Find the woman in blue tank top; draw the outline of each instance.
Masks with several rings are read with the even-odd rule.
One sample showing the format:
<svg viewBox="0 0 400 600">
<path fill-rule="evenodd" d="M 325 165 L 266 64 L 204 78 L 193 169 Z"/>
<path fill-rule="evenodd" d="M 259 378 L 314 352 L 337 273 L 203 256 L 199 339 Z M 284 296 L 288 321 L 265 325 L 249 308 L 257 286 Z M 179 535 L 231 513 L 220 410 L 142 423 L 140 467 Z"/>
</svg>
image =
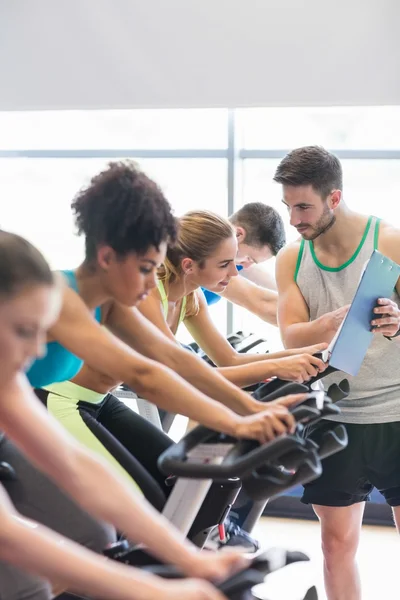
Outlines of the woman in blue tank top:
<svg viewBox="0 0 400 600">
<path fill-rule="evenodd" d="M 55 287 L 53 274 L 42 255 L 29 242 L 15 235 L 0 230 L 0 357 L 2 366 L 0 376 L 0 427 L 8 437 L 0 436 L 0 462 L 6 457 L 11 440 L 86 511 L 124 531 L 133 542 L 142 543 L 163 560 L 175 564 L 189 575 L 213 579 L 226 576 L 245 564 L 241 556 L 198 552 L 141 499 L 110 468 L 73 440 L 41 407 L 27 382 L 23 371 L 30 360 L 41 352 L 46 331 L 57 319 L 60 306 L 60 290 Z M 49 582 L 61 582 L 64 587 L 88 597 L 116 598 L 138 600 L 144 597 L 172 600 L 180 596 L 193 600 L 203 597 L 216 600 L 221 597 L 215 588 L 197 581 L 169 582 L 112 561 L 106 561 L 94 553 L 26 517 L 29 507 L 25 506 L 22 516 L 15 509 L 0 484 L 0 510 L 1 532 L 0 555 L 0 587 L 2 600 L 19 600 L 30 598 L 50 600 L 53 595 Z M 52 524 L 56 530 L 60 521 L 68 521 L 76 509 L 65 499 L 61 503 L 66 512 L 57 515 L 57 522 Z M 24 489 L 23 474 L 16 466 L 18 494 Z M 46 523 L 45 513 L 37 517 Z M 2 473 L 6 467 L 2 461 Z"/>
<path fill-rule="evenodd" d="M 170 491 L 157 467 L 158 456 L 172 443 L 169 438 L 140 417 L 108 392 L 122 382 L 150 401 L 170 412 L 183 414 L 210 427 L 232 431 L 232 425 L 240 435 L 248 437 L 273 436 L 286 430 L 292 422 L 284 405 L 295 402 L 296 398 L 288 398 L 268 406 L 268 410 L 195 356 L 190 354 L 154 327 L 135 308 L 155 287 L 158 268 L 164 259 L 168 239 L 174 240 L 176 224 L 169 206 L 158 187 L 131 164 L 115 164 L 93 179 L 89 187 L 78 194 L 73 203 L 78 231 L 85 235 L 86 255 L 84 263 L 74 271 L 63 272 L 66 285 L 63 309 L 59 320 L 51 330 L 46 355 L 31 366 L 28 377 L 37 394 L 52 415 L 78 440 L 113 466 L 131 486 L 138 487 L 155 507 L 161 510 Z M 313 358 L 304 358 L 282 362 L 282 370 L 271 361 L 259 365 L 257 374 L 246 375 L 252 382 L 273 374 L 304 379 L 314 373 Z M 190 382 L 195 382 L 201 393 L 163 368 L 139 355 L 135 351 L 169 367 Z M 204 393 L 225 404 L 235 412 L 207 398 Z M 236 244 L 234 238 L 231 250 L 235 254 Z M 228 223 L 229 237 L 233 231 Z"/>
</svg>

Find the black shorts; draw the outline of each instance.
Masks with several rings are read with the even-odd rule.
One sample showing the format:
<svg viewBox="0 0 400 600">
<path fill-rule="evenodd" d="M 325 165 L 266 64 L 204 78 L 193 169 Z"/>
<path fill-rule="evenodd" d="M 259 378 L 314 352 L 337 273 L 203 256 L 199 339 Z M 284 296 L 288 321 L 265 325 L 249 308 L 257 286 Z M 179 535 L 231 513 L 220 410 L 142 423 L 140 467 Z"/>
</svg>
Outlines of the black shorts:
<svg viewBox="0 0 400 600">
<path fill-rule="evenodd" d="M 304 492 L 301 501 L 306 504 L 312 504 L 326 506 L 343 507 L 370 500 L 370 494 L 374 487 L 381 492 L 390 506 L 400 506 L 400 422 L 379 424 L 344 424 L 348 434 L 348 445 L 345 449 L 322 461 L 323 473 L 319 478 L 304 486 Z M 322 421 L 308 432 L 308 436 L 317 442 L 325 431 L 333 426 L 332 422 Z"/>
</svg>

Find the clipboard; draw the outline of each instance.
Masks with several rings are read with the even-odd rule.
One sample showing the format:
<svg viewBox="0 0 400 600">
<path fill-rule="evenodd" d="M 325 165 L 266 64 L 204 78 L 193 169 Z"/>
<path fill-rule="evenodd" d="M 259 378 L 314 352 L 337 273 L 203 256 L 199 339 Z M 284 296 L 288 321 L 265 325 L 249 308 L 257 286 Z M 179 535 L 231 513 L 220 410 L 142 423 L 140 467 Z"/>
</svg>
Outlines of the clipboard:
<svg viewBox="0 0 400 600">
<path fill-rule="evenodd" d="M 371 331 L 371 321 L 374 317 L 373 311 L 379 298 L 390 298 L 400 275 L 400 266 L 376 250 L 374 250 L 363 272 L 357 289 L 349 310 L 338 331 L 327 350 L 322 353 L 323 361 L 329 362 L 329 366 L 353 376 L 357 375 L 374 335 Z"/>
</svg>

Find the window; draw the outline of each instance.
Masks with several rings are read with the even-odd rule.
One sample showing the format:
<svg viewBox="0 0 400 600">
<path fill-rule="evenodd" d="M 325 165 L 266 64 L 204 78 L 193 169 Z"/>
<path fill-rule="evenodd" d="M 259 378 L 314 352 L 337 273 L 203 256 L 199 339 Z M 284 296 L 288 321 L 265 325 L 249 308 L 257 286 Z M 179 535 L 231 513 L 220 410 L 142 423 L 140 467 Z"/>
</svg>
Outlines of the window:
<svg viewBox="0 0 400 600">
<path fill-rule="evenodd" d="M 39 150 L 120 149 L 226 149 L 228 140 L 227 133 L 228 110 L 192 109 L 185 110 L 169 109 L 167 110 L 126 110 L 60 111 L 0 113 L 0 149 L 10 150 L 33 149 Z"/>
<path fill-rule="evenodd" d="M 69 268 L 83 259 L 83 246 L 81 240 L 75 236 L 70 204 L 76 192 L 89 182 L 90 178 L 104 168 L 107 162 L 103 159 L 0 159 L 0 192 L 1 226 L 24 236 L 34 243 L 46 256 L 54 268 Z M 226 215 L 227 202 L 226 165 L 224 160 L 198 159 L 139 159 L 138 161 L 145 171 L 159 183 L 178 215 L 192 208 L 202 207 L 216 211 Z"/>
<path fill-rule="evenodd" d="M 220 159 L 190 159 L 144 159 L 139 161 L 146 173 L 157 181 L 178 215 L 183 214 L 189 210 L 201 208 L 207 210 L 211 210 L 227 217 L 227 167 L 226 160 Z"/>
<path fill-rule="evenodd" d="M 359 212 L 376 215 L 388 221 L 394 225 L 400 227 L 400 205 L 396 200 L 400 195 L 400 151 L 398 159 L 342 159 L 344 186 L 343 198 L 351 209 Z M 253 201 L 261 201 L 271 205 L 280 212 L 285 222 L 287 237 L 287 241 L 293 241 L 298 235 L 296 231 L 289 223 L 289 216 L 282 202 L 281 186 L 273 182 L 274 173 L 279 163 L 279 159 L 244 159 L 243 164 L 243 177 L 241 201 L 242 204 Z"/>
<path fill-rule="evenodd" d="M 344 198 L 351 209 L 380 217 L 395 226 L 400 228 L 400 204 L 398 200 L 400 196 L 400 155 L 398 160 L 342 160 L 344 175 Z"/>
<path fill-rule="evenodd" d="M 130 158 L 137 161 L 148 174 L 158 182 L 178 216 L 191 209 L 201 207 L 227 215 L 228 198 L 227 179 L 228 111 L 223 109 L 207 110 L 203 109 L 173 110 L 157 110 L 60 111 L 0 113 L 0 186 L 1 226 L 24 236 L 40 248 L 54 268 L 69 268 L 83 260 L 83 242 L 75 235 L 70 205 L 75 194 L 83 186 L 111 160 Z M 221 302 L 215 314 L 224 332 L 226 322 L 226 303 Z"/>
<path fill-rule="evenodd" d="M 70 206 L 74 194 L 111 160 L 130 158 L 137 160 L 144 170 L 160 184 L 178 216 L 193 208 L 210 209 L 225 216 L 245 203 L 258 200 L 270 204 L 280 211 L 285 222 L 288 242 L 294 240 L 297 234 L 281 201 L 281 188 L 272 181 L 275 169 L 287 150 L 307 144 L 319 144 L 338 152 L 344 171 L 344 197 L 351 209 L 377 215 L 400 227 L 400 208 L 397 201 L 400 193 L 400 106 L 383 107 L 253 108 L 230 111 L 223 109 L 204 109 L 60 111 L 0 113 L 0 186 L 1 226 L 24 235 L 43 251 L 54 268 L 66 268 L 79 263 L 83 256 L 83 242 L 75 236 Z M 259 332 L 278 344 L 277 329 L 269 327 L 239 308 L 234 306 L 233 319 L 227 324 L 227 303 L 223 300 L 211 308 L 211 314 L 222 332 L 236 328 Z M 182 326 L 178 337 L 187 343 L 191 339 Z M 228 172 L 240 175 L 228 187 Z M 274 261 L 269 261 L 264 268 L 274 271 Z"/>
<path fill-rule="evenodd" d="M 240 138 L 241 146 L 246 149 L 259 149 L 286 150 L 301 146 L 319 144 L 336 150 L 345 149 L 350 150 L 365 149 L 384 150 L 399 149 L 400 127 L 400 106 L 388 106 L 386 107 L 338 107 L 300 108 L 273 108 L 245 109 L 238 112 L 238 121 L 240 129 Z"/>
</svg>

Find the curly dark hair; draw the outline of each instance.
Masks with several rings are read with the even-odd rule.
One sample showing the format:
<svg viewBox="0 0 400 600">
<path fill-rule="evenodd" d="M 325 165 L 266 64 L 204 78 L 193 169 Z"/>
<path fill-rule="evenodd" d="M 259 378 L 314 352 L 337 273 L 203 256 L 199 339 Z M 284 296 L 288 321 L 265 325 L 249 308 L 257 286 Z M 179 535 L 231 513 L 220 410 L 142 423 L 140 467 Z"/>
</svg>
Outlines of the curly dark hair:
<svg viewBox="0 0 400 600">
<path fill-rule="evenodd" d="M 142 255 L 151 247 L 159 248 L 161 242 L 174 242 L 176 237 L 176 222 L 170 205 L 159 186 L 142 171 L 137 164 L 132 161 L 109 162 L 107 168 L 91 179 L 89 186 L 81 190 L 75 197 L 71 205 L 75 218 L 78 234 L 85 236 L 86 258 L 88 262 L 95 259 L 97 248 L 101 245 L 109 245 L 121 258 L 132 252 Z"/>
</svg>

